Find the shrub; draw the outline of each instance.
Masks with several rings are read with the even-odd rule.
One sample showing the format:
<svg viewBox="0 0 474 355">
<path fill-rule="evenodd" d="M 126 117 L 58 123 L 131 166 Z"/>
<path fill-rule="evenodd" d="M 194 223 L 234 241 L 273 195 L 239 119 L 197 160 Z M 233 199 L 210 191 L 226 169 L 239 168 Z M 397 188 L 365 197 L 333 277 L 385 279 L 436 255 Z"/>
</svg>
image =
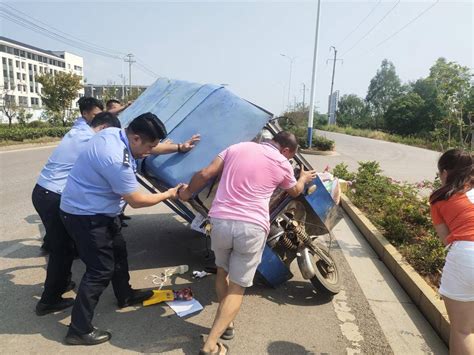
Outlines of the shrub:
<svg viewBox="0 0 474 355">
<path fill-rule="evenodd" d="M 8 129 L 0 129 L 0 141 L 21 141 L 26 140 L 37 139 L 43 137 L 55 137 L 59 138 L 63 137 L 65 133 L 69 131 L 70 127 L 54 127 L 36 128 L 26 127 L 14 126 Z"/>
<path fill-rule="evenodd" d="M 49 127 L 50 125 L 49 123 L 44 121 L 38 120 L 34 121 L 33 121 L 27 124 L 27 127 L 34 128 L 40 128 Z"/>
<path fill-rule="evenodd" d="M 324 136 L 318 135 L 313 135 L 313 147 L 321 151 L 330 151 L 334 150 L 335 146 L 335 144 L 334 140 L 332 140 Z"/>
<path fill-rule="evenodd" d="M 445 257 L 444 247 L 436 234 L 431 222 L 429 203 L 427 197 L 420 197 L 420 189 L 433 188 L 437 183 L 424 182 L 417 184 L 410 184 L 401 182 L 382 175 L 378 162 L 371 162 L 359 162 L 359 167 L 356 173 L 349 172 L 346 164 L 338 164 L 332 172 L 336 176 L 351 181 L 351 187 L 347 193 L 348 197 L 352 200 L 355 205 L 368 215 L 369 219 L 377 226 L 391 243 L 396 246 L 409 263 L 422 275 L 438 286 L 440 273 Z"/>
</svg>

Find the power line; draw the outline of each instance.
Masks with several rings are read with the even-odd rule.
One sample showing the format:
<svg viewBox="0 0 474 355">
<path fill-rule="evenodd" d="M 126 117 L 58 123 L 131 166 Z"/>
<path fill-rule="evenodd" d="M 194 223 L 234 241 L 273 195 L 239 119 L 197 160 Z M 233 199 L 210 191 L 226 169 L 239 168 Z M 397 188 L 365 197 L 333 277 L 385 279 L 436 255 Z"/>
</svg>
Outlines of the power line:
<svg viewBox="0 0 474 355">
<path fill-rule="evenodd" d="M 388 41 L 409 26 L 419 18 L 438 4 L 440 0 L 436 0 L 435 2 L 425 9 L 415 17 L 399 29 L 383 40 L 376 45 L 371 51 L 372 51 L 379 47 L 384 43 Z"/>
<path fill-rule="evenodd" d="M 22 15 L 28 18 L 33 21 L 41 24 L 59 33 L 71 38 L 76 41 L 81 42 L 88 46 L 93 47 L 100 50 L 101 51 L 105 51 L 109 53 L 113 53 L 119 55 L 124 56 L 127 54 L 124 52 L 122 52 L 102 47 L 86 41 L 80 38 L 74 36 L 52 26 L 37 19 L 36 19 L 29 15 L 9 5 L 4 3 L 3 6 L 7 6 L 10 10 Z"/>
<path fill-rule="evenodd" d="M 380 4 L 382 0 L 378 0 L 377 2 L 372 8 L 369 12 L 359 23 L 356 27 L 337 44 L 337 47 L 340 47 L 342 43 L 344 43 L 353 33 L 357 31 L 360 27 L 370 16 L 376 9 Z"/>
<path fill-rule="evenodd" d="M 59 34 L 53 32 L 47 29 L 32 22 L 22 18 L 8 11 L 3 10 L 0 12 L 0 16 L 21 26 L 40 33 L 50 38 L 83 50 L 96 54 L 116 59 L 122 59 L 122 57 L 112 54 L 106 52 L 98 49 L 92 48 L 69 39 Z"/>
<path fill-rule="evenodd" d="M 126 60 L 127 56 L 128 55 L 123 52 L 107 49 L 73 36 L 46 24 L 10 6 L 5 4 L 1 4 L 0 11 L 0 16 L 25 28 L 32 30 L 52 39 L 69 45 L 82 50 L 98 55 L 114 59 L 122 60 Z M 147 75 L 155 77 L 160 77 L 153 70 L 148 67 L 144 62 L 137 59 L 141 63 L 136 63 L 138 68 Z M 31 21 L 4 7 L 5 6 L 33 20 Z M 50 28 L 49 29 L 35 23 L 35 21 Z"/>
<path fill-rule="evenodd" d="M 401 0 L 398 0 L 392 8 L 387 12 L 385 14 L 374 26 L 370 28 L 368 32 L 363 35 L 355 44 L 342 54 L 345 55 L 346 55 L 353 49 L 363 40 L 382 22 L 383 22 L 388 15 L 400 4 Z"/>
</svg>

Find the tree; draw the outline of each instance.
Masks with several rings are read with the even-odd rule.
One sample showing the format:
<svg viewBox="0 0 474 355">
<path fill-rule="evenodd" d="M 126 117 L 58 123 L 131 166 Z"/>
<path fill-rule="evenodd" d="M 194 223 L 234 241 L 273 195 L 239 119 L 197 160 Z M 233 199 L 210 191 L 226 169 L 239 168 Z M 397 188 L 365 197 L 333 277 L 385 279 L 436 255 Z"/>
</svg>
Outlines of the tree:
<svg viewBox="0 0 474 355">
<path fill-rule="evenodd" d="M 19 124 L 22 125 L 26 125 L 28 122 L 33 116 L 33 114 L 32 113 L 28 113 L 24 108 L 21 108 L 18 112 L 17 119 Z"/>
<path fill-rule="evenodd" d="M 61 122 L 64 127 L 71 115 L 66 113 L 72 111 L 72 103 L 74 99 L 76 99 L 78 92 L 82 87 L 81 81 L 81 77 L 75 74 L 62 72 L 58 72 L 56 75 L 48 74 L 44 74 L 36 77 L 36 81 L 42 84 L 41 96 L 43 104 L 46 106 L 47 110 L 55 115 Z"/>
<path fill-rule="evenodd" d="M 367 117 L 369 114 L 365 103 L 363 99 L 354 94 L 350 94 L 348 95 L 343 95 L 340 99 L 338 105 L 337 116 L 337 124 L 341 126 L 350 126 L 360 128 L 366 128 L 368 125 L 367 121 Z"/>
<path fill-rule="evenodd" d="M 421 110 L 420 108 L 418 121 L 419 133 L 427 134 L 435 129 L 437 125 L 439 125 L 445 114 L 443 107 L 440 101 L 437 88 L 435 82 L 430 78 L 418 79 L 413 85 L 412 83 L 412 91 L 420 96 L 423 100 L 424 104 Z"/>
<path fill-rule="evenodd" d="M 384 116 L 385 125 L 389 132 L 401 135 L 410 135 L 420 132 L 422 124 L 422 120 L 420 120 L 420 112 L 424 105 L 423 99 L 416 93 L 412 92 L 412 93 L 405 94 L 394 99 L 394 100 L 387 110 Z"/>
<path fill-rule="evenodd" d="M 444 116 L 441 123 L 446 129 L 446 133 L 448 141 L 448 147 L 451 143 L 452 135 L 452 128 L 457 126 L 459 133 L 458 139 L 461 146 L 464 141 L 464 130 L 467 124 L 464 120 L 464 107 L 469 100 L 471 86 L 470 81 L 472 76 L 470 68 L 466 67 L 454 62 L 449 62 L 444 58 L 439 58 L 431 68 L 429 77 L 433 82 L 437 89 L 438 97 L 444 112 Z"/>
<path fill-rule="evenodd" d="M 380 68 L 370 82 L 367 95 L 366 100 L 372 110 L 374 126 L 375 129 L 379 128 L 383 128 L 383 124 L 382 120 L 385 113 L 394 99 L 401 94 L 402 90 L 400 79 L 396 73 L 394 64 L 386 59 L 384 59 Z"/>
<path fill-rule="evenodd" d="M 20 108 L 16 103 L 15 98 L 7 88 L 4 88 L 2 92 L 1 99 L 2 101 L 1 110 L 8 119 L 9 125 L 10 127 L 12 123 L 12 122 L 17 116 L 19 112 Z"/>
</svg>

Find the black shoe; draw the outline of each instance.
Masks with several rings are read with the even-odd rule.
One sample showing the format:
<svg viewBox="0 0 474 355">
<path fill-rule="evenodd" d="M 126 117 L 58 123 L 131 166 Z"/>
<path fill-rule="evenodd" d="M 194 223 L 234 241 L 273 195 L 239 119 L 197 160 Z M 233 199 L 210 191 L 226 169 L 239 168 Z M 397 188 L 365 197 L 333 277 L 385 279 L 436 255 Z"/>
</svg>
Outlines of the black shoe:
<svg viewBox="0 0 474 355">
<path fill-rule="evenodd" d="M 109 341 L 111 337 L 111 333 L 110 332 L 94 328 L 92 332 L 84 334 L 80 334 L 78 333 L 70 327 L 65 339 L 65 342 L 70 345 L 95 345 L 103 343 Z"/>
<path fill-rule="evenodd" d="M 72 306 L 74 303 L 74 299 L 72 298 L 64 298 L 62 299 L 58 303 L 52 304 L 48 304 L 40 302 L 37 303 L 35 311 L 36 311 L 36 315 L 41 316 L 51 313 L 53 313 L 67 308 Z"/>
<path fill-rule="evenodd" d="M 42 256 L 47 255 L 51 252 L 49 245 L 47 242 L 43 242 L 43 243 L 40 248 L 40 251 Z"/>
<path fill-rule="evenodd" d="M 128 227 L 128 224 L 122 221 L 121 223 L 121 227 Z"/>
<path fill-rule="evenodd" d="M 123 308 L 140 303 L 152 297 L 153 295 L 153 291 L 151 290 L 145 290 L 139 289 L 137 290 L 132 290 L 132 294 L 129 297 L 122 301 L 118 301 L 118 306 L 119 308 Z"/>
<path fill-rule="evenodd" d="M 130 220 L 131 218 L 132 217 L 122 214 L 120 216 L 121 221 L 122 220 Z"/>
<path fill-rule="evenodd" d="M 74 289 L 75 289 L 76 285 L 77 284 L 73 281 L 70 281 L 66 287 L 63 293 L 65 293 Z"/>
</svg>

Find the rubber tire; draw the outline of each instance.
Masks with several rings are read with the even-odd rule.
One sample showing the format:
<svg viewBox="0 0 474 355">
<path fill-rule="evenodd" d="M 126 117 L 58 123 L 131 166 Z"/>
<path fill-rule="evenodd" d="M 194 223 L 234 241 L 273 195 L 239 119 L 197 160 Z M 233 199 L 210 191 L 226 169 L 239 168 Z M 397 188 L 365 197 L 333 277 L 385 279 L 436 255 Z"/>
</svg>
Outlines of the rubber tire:
<svg viewBox="0 0 474 355">
<path fill-rule="evenodd" d="M 334 272 L 332 273 L 334 276 L 334 281 L 330 282 L 323 275 L 319 265 L 322 261 L 313 254 L 313 260 L 315 260 L 314 267 L 317 274 L 312 278 L 310 280 L 316 290 L 321 293 L 328 295 L 335 295 L 339 293 L 341 289 L 341 279 L 339 276 L 339 272 L 338 267 L 334 260 L 328 252 L 327 248 L 318 243 L 318 246 L 327 257 L 333 261 L 334 267 Z"/>
</svg>

